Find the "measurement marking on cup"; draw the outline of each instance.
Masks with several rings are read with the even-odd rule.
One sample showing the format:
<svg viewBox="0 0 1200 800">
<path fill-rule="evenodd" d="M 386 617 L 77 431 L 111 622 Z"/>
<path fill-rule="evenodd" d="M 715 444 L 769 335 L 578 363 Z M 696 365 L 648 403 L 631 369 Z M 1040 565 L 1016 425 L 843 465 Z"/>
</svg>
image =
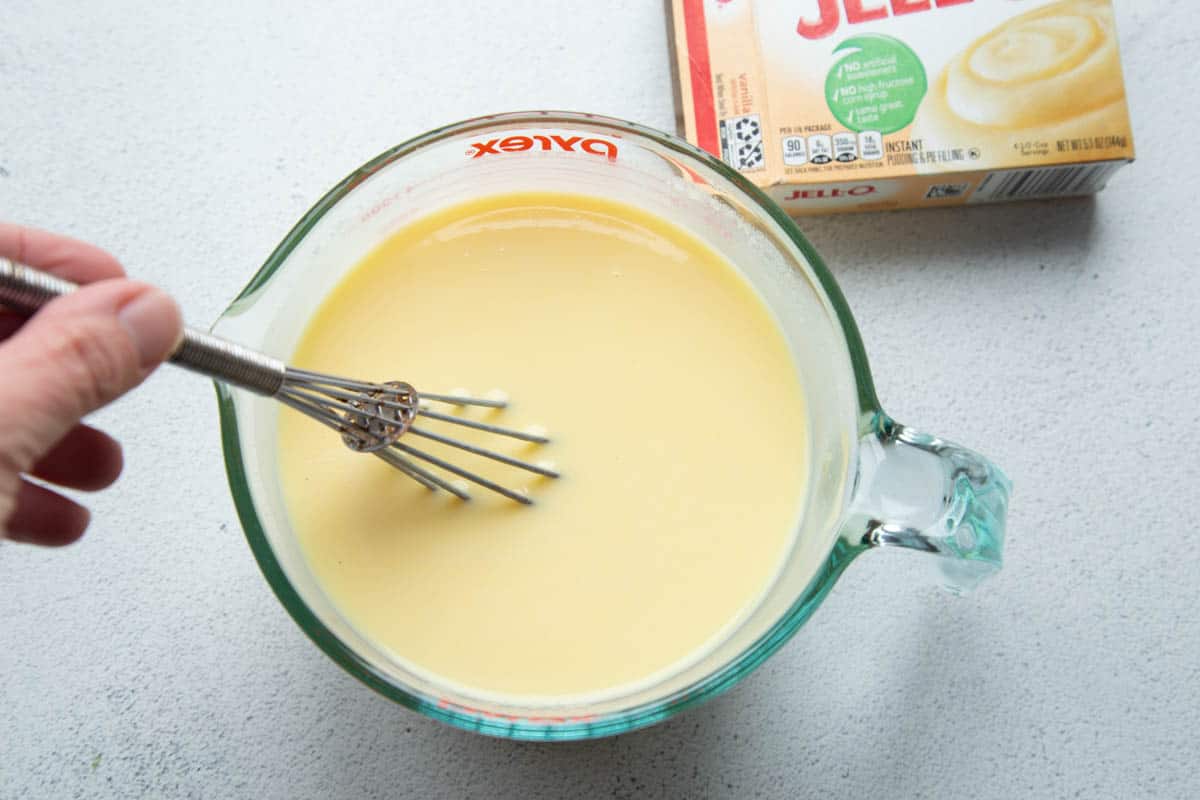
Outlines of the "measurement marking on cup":
<svg viewBox="0 0 1200 800">
<path fill-rule="evenodd" d="M 558 715 L 520 715 L 497 712 L 456 703 L 446 698 L 438 698 L 437 707 L 443 710 L 460 713 L 465 713 L 490 719 L 501 720 L 514 723 L 521 722 L 548 724 L 563 724 L 576 723 L 585 724 L 596 720 L 596 714 L 556 716 Z"/>
</svg>

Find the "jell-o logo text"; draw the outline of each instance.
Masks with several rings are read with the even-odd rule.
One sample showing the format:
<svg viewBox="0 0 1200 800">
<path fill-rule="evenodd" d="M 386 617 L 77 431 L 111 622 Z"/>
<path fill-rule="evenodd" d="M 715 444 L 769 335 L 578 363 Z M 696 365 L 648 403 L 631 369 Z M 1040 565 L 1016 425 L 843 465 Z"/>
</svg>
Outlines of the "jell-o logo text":
<svg viewBox="0 0 1200 800">
<path fill-rule="evenodd" d="M 844 7 L 846 23 L 853 24 L 880 20 L 893 16 L 898 16 L 973 2 L 973 0 L 816 0 L 819 15 L 815 19 L 807 15 L 800 17 L 796 30 L 798 34 L 806 38 L 815 40 L 831 35 L 840 26 L 842 6 Z"/>
</svg>

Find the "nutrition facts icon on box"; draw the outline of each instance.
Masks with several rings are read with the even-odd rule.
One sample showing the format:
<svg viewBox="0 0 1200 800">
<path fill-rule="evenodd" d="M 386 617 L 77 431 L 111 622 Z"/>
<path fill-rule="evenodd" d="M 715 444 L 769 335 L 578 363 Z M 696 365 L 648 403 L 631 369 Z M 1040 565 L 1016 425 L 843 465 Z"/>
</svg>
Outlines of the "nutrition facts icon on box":
<svg viewBox="0 0 1200 800">
<path fill-rule="evenodd" d="M 858 136 L 859 156 L 864 160 L 879 160 L 883 158 L 882 134 L 877 131 L 863 131 Z"/>
<path fill-rule="evenodd" d="M 855 161 L 858 157 L 857 143 L 857 136 L 853 133 L 843 131 L 838 133 L 833 136 L 833 144 L 834 158 L 836 161 L 846 163 Z"/>
<path fill-rule="evenodd" d="M 744 172 L 756 171 L 765 167 L 761 121 L 759 114 L 748 114 L 723 120 L 718 124 L 722 158 L 735 169 Z"/>
<path fill-rule="evenodd" d="M 831 136 L 821 134 L 808 137 L 808 144 L 809 160 L 815 164 L 829 164 L 833 159 L 833 146 Z"/>
<path fill-rule="evenodd" d="M 808 160 L 806 143 L 804 136 L 784 136 L 781 141 L 783 159 L 785 164 L 791 166 L 796 166 L 805 164 Z"/>
</svg>

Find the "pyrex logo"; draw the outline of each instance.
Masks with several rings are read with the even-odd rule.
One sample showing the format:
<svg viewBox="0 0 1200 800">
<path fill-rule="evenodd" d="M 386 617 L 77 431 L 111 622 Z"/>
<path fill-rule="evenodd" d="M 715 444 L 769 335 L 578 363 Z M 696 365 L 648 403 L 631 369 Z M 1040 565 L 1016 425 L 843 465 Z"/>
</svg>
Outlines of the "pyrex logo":
<svg viewBox="0 0 1200 800">
<path fill-rule="evenodd" d="M 610 161 L 615 161 L 619 150 L 615 143 L 600 138 L 585 138 L 581 136 L 539 135 L 530 136 L 516 135 L 503 138 L 497 138 L 486 142 L 472 143 L 467 154 L 474 158 L 480 158 L 486 155 L 529 151 L 536 148 L 542 151 L 560 150 L 566 152 L 579 152 L 606 157 Z"/>
<path fill-rule="evenodd" d="M 875 186 L 868 183 L 848 188 L 824 188 L 802 189 L 795 190 L 784 199 L 789 200 L 819 200 L 852 197 L 861 197 L 874 194 L 879 190 Z"/>
</svg>

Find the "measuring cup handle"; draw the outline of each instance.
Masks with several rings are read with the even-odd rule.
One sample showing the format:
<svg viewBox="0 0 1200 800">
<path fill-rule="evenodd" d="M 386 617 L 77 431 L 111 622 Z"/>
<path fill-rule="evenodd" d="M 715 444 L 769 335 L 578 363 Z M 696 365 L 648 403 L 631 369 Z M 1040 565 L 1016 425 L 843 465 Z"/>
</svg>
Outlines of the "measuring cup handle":
<svg viewBox="0 0 1200 800">
<path fill-rule="evenodd" d="M 1000 469 L 976 453 L 940 439 L 908 429 L 879 412 L 872 421 L 872 431 L 860 440 L 858 478 L 842 535 L 853 548 L 900 547 L 925 552 L 935 582 L 957 595 L 968 592 L 1001 567 L 1006 512 L 1012 484 Z"/>
</svg>

